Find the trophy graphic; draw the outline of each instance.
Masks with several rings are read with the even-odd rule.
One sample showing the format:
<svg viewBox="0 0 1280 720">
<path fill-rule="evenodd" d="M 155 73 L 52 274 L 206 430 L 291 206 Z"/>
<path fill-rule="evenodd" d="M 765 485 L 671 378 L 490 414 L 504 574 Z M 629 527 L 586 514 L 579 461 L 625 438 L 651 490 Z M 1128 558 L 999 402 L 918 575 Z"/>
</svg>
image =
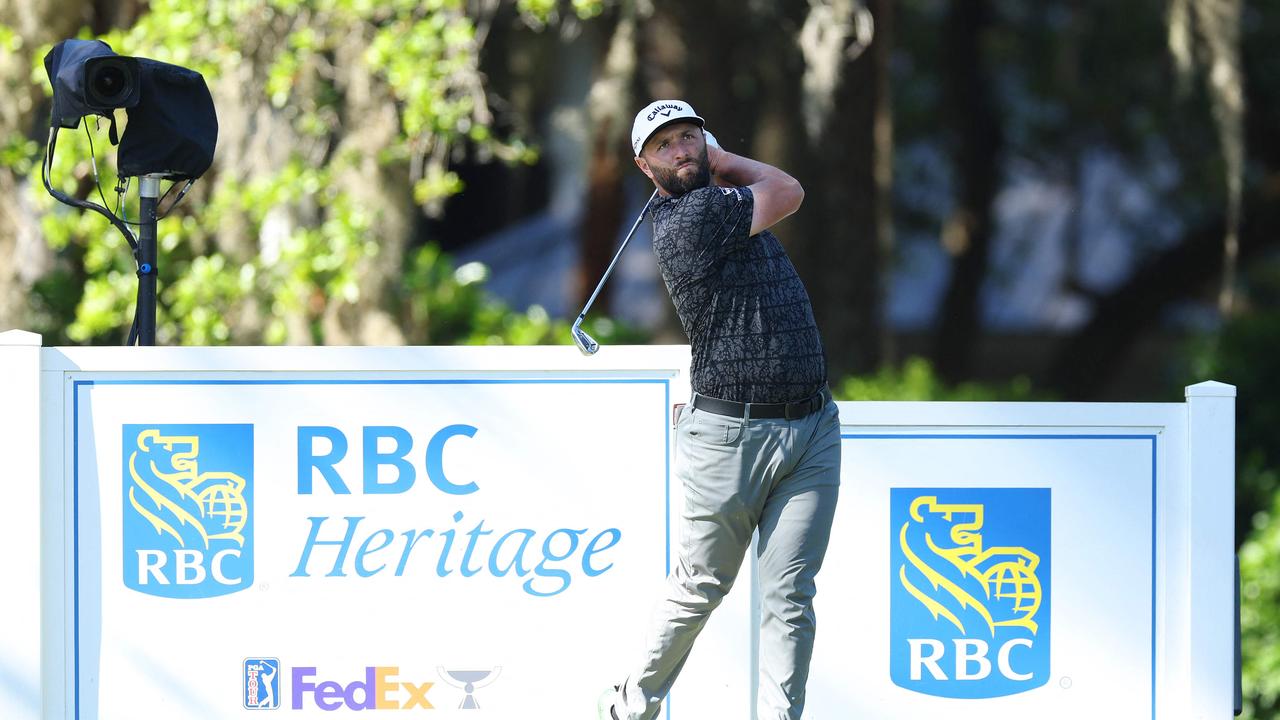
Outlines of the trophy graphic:
<svg viewBox="0 0 1280 720">
<path fill-rule="evenodd" d="M 487 686 L 495 681 L 500 673 L 502 666 L 496 666 L 489 670 L 448 670 L 442 666 L 438 666 L 437 670 L 441 678 L 451 685 L 463 690 L 466 694 L 462 702 L 459 706 L 460 709 L 481 709 L 473 694 L 476 689 Z"/>
</svg>

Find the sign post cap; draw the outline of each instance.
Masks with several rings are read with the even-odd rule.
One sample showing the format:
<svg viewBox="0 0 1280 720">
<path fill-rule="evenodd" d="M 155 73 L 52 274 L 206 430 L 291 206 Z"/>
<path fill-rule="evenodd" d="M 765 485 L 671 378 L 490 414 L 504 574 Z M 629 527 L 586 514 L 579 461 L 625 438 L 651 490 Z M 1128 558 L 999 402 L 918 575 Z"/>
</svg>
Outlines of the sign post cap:
<svg viewBox="0 0 1280 720">
<path fill-rule="evenodd" d="M 1185 388 L 1185 395 L 1187 398 L 1198 397 L 1231 397 L 1233 398 L 1237 396 L 1237 390 L 1235 386 L 1215 381 L 1205 381 Z"/>
</svg>

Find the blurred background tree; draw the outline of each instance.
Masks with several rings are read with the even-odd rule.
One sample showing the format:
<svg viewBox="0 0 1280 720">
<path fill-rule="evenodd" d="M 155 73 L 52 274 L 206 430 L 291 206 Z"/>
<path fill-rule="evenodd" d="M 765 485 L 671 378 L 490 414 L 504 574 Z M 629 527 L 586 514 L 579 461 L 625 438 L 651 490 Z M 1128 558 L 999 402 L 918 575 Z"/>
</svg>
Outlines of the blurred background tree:
<svg viewBox="0 0 1280 720">
<path fill-rule="evenodd" d="M 136 279 L 126 244 L 101 218 L 57 205 L 39 184 L 50 102 L 41 57 L 65 37 L 101 37 L 119 52 L 183 64 L 205 73 L 219 110 L 220 134 L 214 167 L 160 227 L 161 344 L 337 344 L 568 343 L 566 316 L 589 294 L 649 191 L 633 169 L 626 136 L 634 109 L 656 96 L 689 98 L 727 148 L 784 167 L 808 188 L 805 208 L 778 228 L 810 290 L 840 396 L 851 399 L 951 399 L 1178 400 L 1184 386 L 1210 377 L 1239 386 L 1237 527 L 1245 580 L 1246 690 L 1251 718 L 1276 716 L 1277 443 L 1280 298 L 1280 0 L 1134 0 L 1130 2 L 977 0 L 703 0 L 209 0 L 0 0 L 0 259 L 0 325 L 41 331 L 48 343 L 120 344 L 131 320 Z M 90 134 L 63 131 L 52 178 L 65 191 L 84 199 L 115 186 L 113 149 L 92 121 Z M 602 318 L 627 314 L 619 277 L 598 301 L 592 333 L 606 342 L 684 342 L 672 317 L 627 325 Z M 567 298 L 557 306 L 496 294 L 507 276 L 522 271 Z M 514 240 L 490 253 L 492 268 L 469 258 L 497 235 Z"/>
<path fill-rule="evenodd" d="M 430 2 L 283 1 L 264 3 L 62 3 L 54 14 L 71 20 L 49 27 L 41 21 L 7 26 L 9 84 L 22 86 L 27 111 L 6 119 L 5 181 L 18 192 L 4 199 L 10 224 L 2 235 L 33 260 L 14 263 L 7 284 L 12 318 L 58 341 L 119 343 L 133 311 L 132 265 L 124 243 L 101 217 L 60 207 L 32 180 L 43 147 L 34 141 L 48 118 L 40 60 L 54 39 L 76 33 L 99 37 L 121 51 L 193 67 L 206 75 L 219 109 L 220 131 L 216 166 L 174 216 L 160 222 L 161 343 L 446 344 L 461 342 L 545 342 L 566 332 L 538 307 L 516 314 L 479 290 L 486 273 L 481 267 L 451 268 L 448 256 L 423 238 L 420 228 L 462 184 L 450 165 L 469 155 L 485 162 L 532 163 L 537 152 L 493 115 L 478 67 L 479 53 L 499 3 Z M 62 190 L 82 198 L 115 185 L 114 158 L 103 130 L 95 125 L 87 134 L 64 133 L 51 174 Z M 540 2 L 521 3 L 515 9 L 530 23 L 545 22 L 550 10 Z M 576 10 L 588 16 L 599 7 L 584 1 Z M 609 326 L 594 329 L 613 338 Z"/>
</svg>

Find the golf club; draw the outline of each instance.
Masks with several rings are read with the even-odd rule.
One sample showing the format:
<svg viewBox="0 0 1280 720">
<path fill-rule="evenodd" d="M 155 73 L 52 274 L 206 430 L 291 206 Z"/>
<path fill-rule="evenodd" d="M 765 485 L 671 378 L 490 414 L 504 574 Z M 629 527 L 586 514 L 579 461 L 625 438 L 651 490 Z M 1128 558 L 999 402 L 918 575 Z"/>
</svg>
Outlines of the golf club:
<svg viewBox="0 0 1280 720">
<path fill-rule="evenodd" d="M 657 194 L 656 188 L 645 204 L 635 222 L 626 236 L 583 309 L 573 324 L 571 330 L 571 334 L 576 345 L 584 355 L 593 355 L 599 350 L 599 344 L 585 331 L 581 327 L 584 318 L 612 272 L 618 260 L 641 223 L 650 204 Z"/>
</svg>

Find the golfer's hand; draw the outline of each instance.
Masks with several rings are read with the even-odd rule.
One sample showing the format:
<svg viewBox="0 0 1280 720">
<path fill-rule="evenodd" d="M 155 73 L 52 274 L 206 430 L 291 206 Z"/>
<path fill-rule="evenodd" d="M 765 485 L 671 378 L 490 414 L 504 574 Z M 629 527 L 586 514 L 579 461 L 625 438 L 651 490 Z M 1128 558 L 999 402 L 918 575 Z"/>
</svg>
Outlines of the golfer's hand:
<svg viewBox="0 0 1280 720">
<path fill-rule="evenodd" d="M 706 133 L 707 141 L 706 146 L 708 158 L 709 168 L 712 175 L 716 175 L 719 162 L 723 157 L 725 151 L 716 143 L 710 133 Z"/>
<path fill-rule="evenodd" d="M 711 132 L 704 129 L 704 133 L 707 149 L 709 170 L 710 170 L 712 183 L 718 186 L 725 187 L 736 187 L 717 173 L 717 169 L 719 162 L 724 156 L 725 151 L 720 146 L 718 142 Z"/>
</svg>

